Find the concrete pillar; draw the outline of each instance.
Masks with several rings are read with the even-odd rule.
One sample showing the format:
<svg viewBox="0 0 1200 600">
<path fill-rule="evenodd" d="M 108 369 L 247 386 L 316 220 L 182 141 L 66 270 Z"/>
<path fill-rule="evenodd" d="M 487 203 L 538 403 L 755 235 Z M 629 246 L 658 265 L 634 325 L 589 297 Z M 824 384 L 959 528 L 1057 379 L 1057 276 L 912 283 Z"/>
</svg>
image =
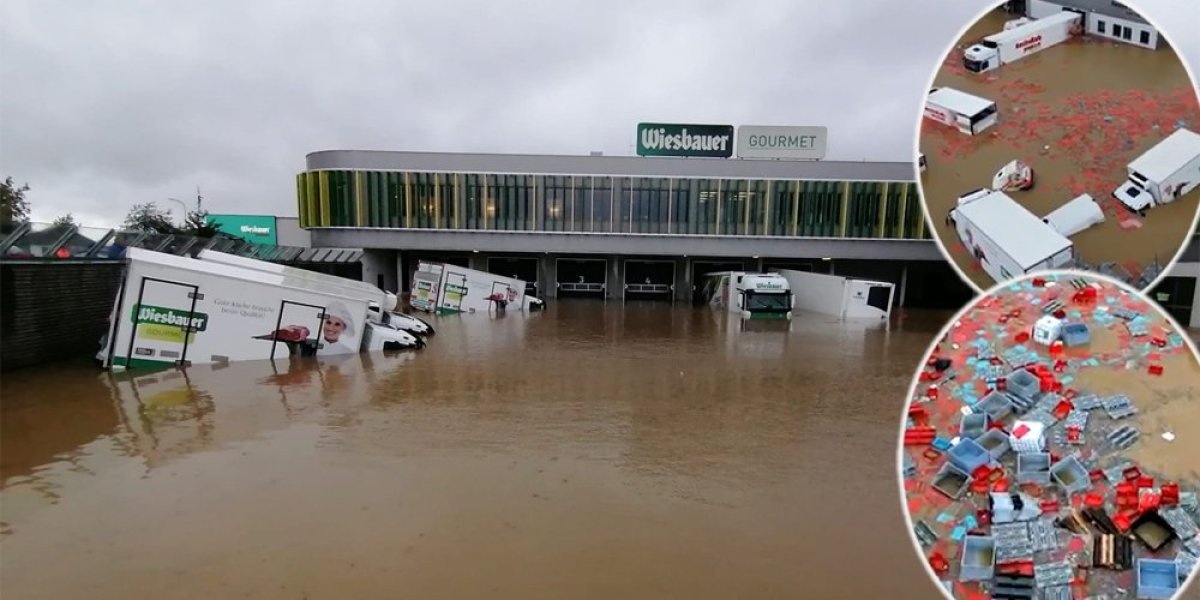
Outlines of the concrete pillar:
<svg viewBox="0 0 1200 600">
<path fill-rule="evenodd" d="M 468 258 L 468 268 L 478 271 L 487 272 L 487 256 L 481 253 L 473 252 Z"/>
<path fill-rule="evenodd" d="M 556 256 L 548 254 L 543 254 L 538 259 L 538 292 L 541 297 L 546 298 L 557 298 L 555 282 L 557 281 L 556 264 Z"/>
<path fill-rule="evenodd" d="M 401 251 L 395 251 L 395 265 L 396 287 L 398 292 L 405 293 L 410 291 L 411 283 L 406 276 L 405 269 L 405 254 Z"/>
<path fill-rule="evenodd" d="M 607 298 L 619 300 L 623 298 L 624 284 L 622 262 L 624 258 L 618 255 L 614 255 L 608 258 Z"/>
<path fill-rule="evenodd" d="M 689 277 L 689 260 L 685 258 L 673 260 L 675 270 L 673 283 L 674 287 L 673 300 L 677 302 L 690 298 L 691 291 L 688 283 Z"/>
<path fill-rule="evenodd" d="M 1200 275 L 1199 275 L 1193 279 L 1196 287 L 1194 292 L 1194 296 L 1190 321 L 1186 326 L 1193 329 L 1200 329 Z"/>
<path fill-rule="evenodd" d="M 901 267 L 900 281 L 898 285 L 897 296 L 897 306 L 901 307 L 905 306 L 907 279 L 908 276 L 907 263 Z"/>
<path fill-rule="evenodd" d="M 391 261 L 394 260 L 392 252 L 387 250 L 368 249 L 363 252 L 360 262 L 362 266 L 362 281 L 377 286 L 387 287 Z"/>
</svg>

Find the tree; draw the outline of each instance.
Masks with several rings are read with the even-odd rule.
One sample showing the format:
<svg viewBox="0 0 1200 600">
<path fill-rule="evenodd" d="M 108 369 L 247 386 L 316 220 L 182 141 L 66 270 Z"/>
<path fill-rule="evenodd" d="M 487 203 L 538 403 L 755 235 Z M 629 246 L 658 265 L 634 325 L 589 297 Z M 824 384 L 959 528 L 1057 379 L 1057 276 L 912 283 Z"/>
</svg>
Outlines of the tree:
<svg viewBox="0 0 1200 600">
<path fill-rule="evenodd" d="M 143 204 L 136 204 L 132 207 L 127 215 L 123 225 L 127 229 L 145 232 L 164 234 L 180 233 L 180 229 L 173 224 L 170 210 L 163 210 L 154 201 Z"/>
<path fill-rule="evenodd" d="M 74 219 L 72 214 L 68 213 L 68 214 L 58 217 L 52 222 L 52 227 L 57 229 L 70 227 L 79 225 Z"/>
<path fill-rule="evenodd" d="M 184 224 L 182 232 L 201 238 L 211 238 L 217 236 L 220 232 L 218 227 L 218 223 L 209 221 L 209 213 L 205 210 L 198 209 L 193 211 L 189 211 L 185 217 Z"/>
<path fill-rule="evenodd" d="M 0 185 L 0 221 L 7 228 L 11 223 L 27 221 L 29 216 L 29 205 L 24 194 L 31 189 L 27 184 L 19 186 L 15 184 L 13 179 L 10 175 Z"/>
</svg>

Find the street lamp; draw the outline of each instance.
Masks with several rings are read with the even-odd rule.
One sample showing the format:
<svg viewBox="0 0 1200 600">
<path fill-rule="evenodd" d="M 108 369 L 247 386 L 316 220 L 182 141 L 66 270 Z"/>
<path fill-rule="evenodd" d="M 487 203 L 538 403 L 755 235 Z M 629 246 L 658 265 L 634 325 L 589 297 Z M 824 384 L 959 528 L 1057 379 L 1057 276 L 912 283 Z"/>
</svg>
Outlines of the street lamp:
<svg viewBox="0 0 1200 600">
<path fill-rule="evenodd" d="M 188 208 L 184 202 L 175 198 L 167 197 L 166 199 L 170 201 L 174 202 L 180 205 L 183 210 L 181 217 L 181 221 L 186 221 L 187 216 L 188 212 Z"/>
</svg>

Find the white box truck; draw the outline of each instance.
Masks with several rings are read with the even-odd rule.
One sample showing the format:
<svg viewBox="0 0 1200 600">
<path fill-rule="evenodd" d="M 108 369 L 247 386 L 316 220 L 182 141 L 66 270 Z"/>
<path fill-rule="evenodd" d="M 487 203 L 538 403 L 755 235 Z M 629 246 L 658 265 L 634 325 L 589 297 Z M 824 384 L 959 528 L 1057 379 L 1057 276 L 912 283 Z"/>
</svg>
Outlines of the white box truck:
<svg viewBox="0 0 1200 600">
<path fill-rule="evenodd" d="M 526 283 L 522 280 L 470 269 L 451 264 L 420 261 L 413 277 L 410 305 L 416 310 L 440 314 L 535 310 L 541 306 L 541 300 L 525 295 Z"/>
<path fill-rule="evenodd" d="M 889 318 L 894 294 L 894 285 L 890 283 L 833 275 L 786 269 L 772 269 L 787 280 L 794 296 L 796 309 L 835 316 L 844 320 L 868 319 L 885 320 Z"/>
<path fill-rule="evenodd" d="M 707 273 L 703 293 L 710 307 L 725 309 L 744 318 L 774 318 L 791 319 L 795 301 L 788 281 L 777 273 L 725 272 Z"/>
<path fill-rule="evenodd" d="M 979 43 L 971 46 L 964 51 L 963 64 L 967 71 L 982 73 L 990 71 L 1066 41 L 1075 35 L 1081 34 L 1083 30 L 1083 15 L 1068 10 L 1047 17 L 1026 22 L 1010 28 L 1007 25 L 1004 31 L 986 37 Z"/>
<path fill-rule="evenodd" d="M 305 355 L 320 356 L 359 352 L 368 326 L 368 301 L 362 297 L 347 297 L 343 288 L 320 283 L 130 247 L 125 253 L 126 265 L 102 348 L 97 357 L 105 368 L 182 366 Z"/>
<path fill-rule="evenodd" d="M 1070 267 L 1075 260 L 1073 242 L 1005 194 L 985 188 L 973 191 L 959 198 L 956 207 L 949 212 L 948 219 L 959 238 L 982 267 L 996 282 L 1003 282 L 1036 271 Z"/>
<path fill-rule="evenodd" d="M 248 269 L 319 282 L 345 287 L 353 295 L 366 295 L 370 300 L 369 315 L 373 322 L 394 327 L 416 336 L 428 336 L 434 333 L 433 327 L 426 322 L 413 316 L 397 311 L 398 301 L 396 295 L 379 289 L 369 283 L 235 255 L 206 249 L 199 252 L 196 258 Z"/>
<path fill-rule="evenodd" d="M 976 135 L 996 124 L 998 118 L 997 107 L 993 101 L 947 87 L 932 89 L 928 95 L 923 114 L 925 118 L 957 129 L 961 132 L 970 135 Z"/>
<path fill-rule="evenodd" d="M 1113 192 L 1113 196 L 1130 210 L 1141 214 L 1149 208 L 1174 201 L 1196 188 L 1200 183 L 1200 134 L 1180 128 L 1127 165 L 1128 179 Z"/>
</svg>

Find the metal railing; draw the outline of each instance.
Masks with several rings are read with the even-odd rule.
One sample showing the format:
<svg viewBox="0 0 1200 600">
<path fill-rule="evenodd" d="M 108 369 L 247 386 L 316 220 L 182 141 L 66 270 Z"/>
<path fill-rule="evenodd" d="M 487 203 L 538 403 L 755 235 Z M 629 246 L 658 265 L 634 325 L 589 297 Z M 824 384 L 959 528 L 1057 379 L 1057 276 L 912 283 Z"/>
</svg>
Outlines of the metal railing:
<svg viewBox="0 0 1200 600">
<path fill-rule="evenodd" d="M 257 244 L 222 234 L 209 238 L 180 234 L 169 234 L 35 222 L 23 222 L 6 226 L 0 241 L 0 260 L 21 261 L 121 260 L 126 249 L 133 247 L 178 255 L 195 257 L 201 251 L 207 249 L 265 261 L 288 264 L 349 264 L 359 261 L 364 253 L 359 249 L 327 248 L 313 248 Z"/>
</svg>

